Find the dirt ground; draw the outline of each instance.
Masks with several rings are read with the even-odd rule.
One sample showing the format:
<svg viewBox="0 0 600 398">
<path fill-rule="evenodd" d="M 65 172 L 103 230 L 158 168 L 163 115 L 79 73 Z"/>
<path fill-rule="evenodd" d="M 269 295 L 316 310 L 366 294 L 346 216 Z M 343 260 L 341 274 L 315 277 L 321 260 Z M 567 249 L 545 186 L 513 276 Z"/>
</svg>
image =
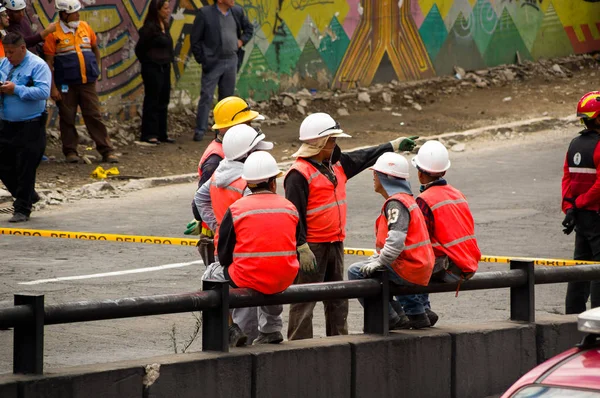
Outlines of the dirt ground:
<svg viewBox="0 0 600 398">
<path fill-rule="evenodd" d="M 416 135 L 426 136 L 545 116 L 560 117 L 574 114 L 577 101 L 585 93 L 597 88 L 599 63 L 589 56 L 576 60 L 562 61 L 563 73 L 551 76 L 547 73 L 522 72 L 520 68 L 511 66 L 499 71 L 512 70 L 516 72 L 510 78 L 500 81 L 493 79 L 488 87 L 480 88 L 474 84 L 451 77 L 437 78 L 426 82 L 387 85 L 383 88 L 393 94 L 392 104 L 384 103 L 380 93 L 371 94 L 371 103 L 358 102 L 355 95 L 342 101 L 332 99 L 312 101 L 307 110 L 311 112 L 324 111 L 330 112 L 353 138 L 340 142 L 341 148 L 377 144 L 401 135 L 406 136 Z M 158 146 L 143 146 L 134 143 L 116 148 L 121 157 L 121 163 L 117 165 L 122 176 L 149 177 L 191 173 L 196 171 L 199 158 L 213 135 L 208 132 L 203 142 L 192 142 L 194 116 L 189 111 L 170 116 L 171 136 L 177 140 L 177 144 L 162 144 Z M 41 164 L 38 174 L 38 183 L 52 183 L 64 188 L 95 182 L 89 175 L 99 164 L 68 164 L 64 163 L 59 142 L 51 140 L 46 151 L 51 160 Z M 277 144 L 273 152 L 277 159 L 284 160 L 294 152 L 297 146 L 298 129 L 303 116 L 293 107 L 287 109 L 281 106 L 281 101 L 272 100 L 268 105 L 263 103 L 261 112 L 273 117 L 285 112 L 290 119 L 287 124 L 261 127 L 269 139 Z M 551 70 L 552 62 L 543 65 L 535 64 L 538 70 Z M 341 106 L 349 111 L 349 116 L 338 116 L 337 111 Z M 88 148 L 89 153 L 99 157 L 92 148 Z M 479 71 L 478 75 L 485 76 L 489 71 Z"/>
</svg>

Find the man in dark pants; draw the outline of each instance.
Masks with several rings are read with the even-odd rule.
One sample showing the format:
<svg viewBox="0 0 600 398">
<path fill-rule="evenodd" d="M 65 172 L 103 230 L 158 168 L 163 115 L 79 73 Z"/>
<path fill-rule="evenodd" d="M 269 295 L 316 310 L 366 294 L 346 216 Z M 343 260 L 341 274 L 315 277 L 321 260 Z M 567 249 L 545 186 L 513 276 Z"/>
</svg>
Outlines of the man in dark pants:
<svg viewBox="0 0 600 398">
<path fill-rule="evenodd" d="M 218 85 L 219 101 L 234 94 L 237 72 L 242 63 L 244 53 L 242 48 L 253 36 L 254 28 L 246 16 L 242 7 L 235 4 L 235 0 L 217 0 L 214 5 L 202 7 L 198 12 L 193 25 L 191 37 L 191 48 L 195 59 L 202 67 L 201 94 L 197 110 L 195 133 L 193 137 L 194 141 L 201 141 L 208 127 L 208 116 L 212 103 L 215 89 Z"/>
<path fill-rule="evenodd" d="M 8 33 L 3 40 L 6 57 L 0 63 L 0 78 L 3 83 L 0 87 L 0 117 L 2 121 L 0 132 L 0 179 L 15 199 L 13 216 L 9 222 L 28 222 L 33 203 L 38 199 L 34 189 L 37 169 L 44 153 L 46 142 L 45 124 L 47 117 L 45 110 L 46 101 L 50 94 L 51 72 L 43 60 L 27 50 L 24 38 L 18 33 Z"/>
<path fill-rule="evenodd" d="M 300 229 L 297 238 L 297 249 L 301 268 L 294 284 L 343 281 L 343 262 L 346 219 L 346 181 L 374 164 L 378 157 L 386 152 L 412 150 L 416 143 L 411 139 L 402 137 L 381 145 L 346 153 L 342 153 L 336 142 L 337 137 L 351 137 L 344 133 L 337 122 L 329 115 L 324 113 L 315 113 L 305 118 L 300 127 L 300 139 L 303 143 L 298 151 L 293 155 L 297 158 L 284 180 L 285 197 L 298 208 Z M 316 302 L 294 304 L 290 305 L 288 339 L 293 340 L 313 338 L 312 322 L 313 312 Z M 330 300 L 324 302 L 327 336 L 348 334 L 347 320 L 348 308 L 348 300 Z"/>
<path fill-rule="evenodd" d="M 579 136 L 571 141 L 564 164 L 564 172 L 562 182 L 562 209 L 566 215 L 562 224 L 564 228 L 563 232 L 567 235 L 576 230 L 574 260 L 583 260 L 600 261 L 600 123 L 598 119 L 600 115 L 600 90 L 584 95 L 579 102 L 577 108 L 577 116 L 581 118 L 586 127 Z M 566 314 L 577 314 L 585 311 L 587 302 L 591 295 L 591 308 L 600 307 L 600 281 L 585 281 L 581 282 L 569 282 L 566 297 Z"/>
</svg>

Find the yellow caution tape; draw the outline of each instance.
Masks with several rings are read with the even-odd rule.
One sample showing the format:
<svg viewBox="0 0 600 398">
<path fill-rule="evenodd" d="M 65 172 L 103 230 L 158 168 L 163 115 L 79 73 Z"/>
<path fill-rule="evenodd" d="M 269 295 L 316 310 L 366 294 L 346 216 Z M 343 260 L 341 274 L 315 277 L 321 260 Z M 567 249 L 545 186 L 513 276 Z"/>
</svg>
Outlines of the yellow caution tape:
<svg viewBox="0 0 600 398">
<path fill-rule="evenodd" d="M 99 166 L 91 173 L 91 177 L 101 179 L 106 179 L 108 176 L 113 175 L 118 175 L 121 173 L 120 172 L 117 167 L 113 167 L 107 170 L 104 170 L 104 168 L 100 166 Z"/>
<path fill-rule="evenodd" d="M 7 235 L 30 236 L 56 238 L 85 240 L 96 241 L 110 241 L 134 243 L 156 244 L 190 246 L 196 246 L 198 239 L 166 237 L 150 236 L 143 236 L 97 233 L 64 231 L 42 230 L 7 228 L 0 228 L 0 235 Z M 528 261 L 533 261 L 535 265 L 552 266 L 569 266 L 589 264 L 599 264 L 598 262 L 578 260 L 517 257 L 491 256 L 483 255 L 479 262 L 496 263 L 509 263 L 513 260 Z M 348 255 L 365 256 L 370 256 L 376 253 L 373 249 L 353 248 L 345 248 L 344 253 Z"/>
</svg>

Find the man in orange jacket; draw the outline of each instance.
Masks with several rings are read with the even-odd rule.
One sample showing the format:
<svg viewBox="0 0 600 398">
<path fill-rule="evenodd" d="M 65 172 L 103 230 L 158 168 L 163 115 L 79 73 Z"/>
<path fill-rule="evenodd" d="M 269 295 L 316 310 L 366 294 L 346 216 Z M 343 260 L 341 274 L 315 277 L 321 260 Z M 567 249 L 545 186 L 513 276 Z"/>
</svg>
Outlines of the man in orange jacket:
<svg viewBox="0 0 600 398">
<path fill-rule="evenodd" d="M 438 141 L 431 140 L 425 143 L 419 150 L 418 154 L 412 160 L 413 165 L 417 168 L 419 180 L 422 185 L 420 189 L 421 193 L 416 199 L 425 220 L 436 258 L 432 281 L 452 283 L 459 282 L 470 279 L 478 269 L 478 263 L 481 257 L 474 231 L 474 220 L 465 197 L 459 190 L 448 184 L 444 177 L 451 164 L 448 152 L 444 145 Z M 431 310 L 428 294 L 423 294 L 422 299 L 432 327 L 437 321 L 439 316 Z"/>
<path fill-rule="evenodd" d="M 367 260 L 351 265 L 348 270 L 348 280 L 355 280 L 367 278 L 377 269 L 386 269 L 391 282 L 400 285 L 415 285 L 426 286 L 429 282 L 434 267 L 434 256 L 424 219 L 416 204 L 411 191 L 410 184 L 407 180 L 409 176 L 408 163 L 402 155 L 391 153 L 385 153 L 379 157 L 372 169 L 374 178 L 374 190 L 386 199 L 376 223 L 376 254 Z M 430 326 L 420 295 L 397 296 L 397 301 L 391 301 L 389 308 L 389 321 L 390 329 L 418 329 Z"/>
<path fill-rule="evenodd" d="M 274 294 L 283 291 L 293 283 L 299 268 L 296 251 L 296 236 L 298 225 L 298 214 L 294 205 L 286 199 L 276 194 L 277 187 L 276 178 L 282 175 L 274 158 L 268 152 L 258 151 L 249 155 L 244 164 L 242 176 L 252 193 L 238 200 L 229 207 L 221 222 L 219 230 L 218 255 L 220 262 L 211 264 L 205 273 L 203 279 L 229 280 L 232 287 L 250 288 L 264 294 Z M 244 308 L 246 324 L 252 324 L 243 331 L 230 319 L 230 346 L 244 345 L 248 337 L 244 332 L 254 335 L 258 331 L 258 337 L 254 340 L 254 344 L 276 344 L 283 341 L 282 328 L 282 304 L 255 308 Z M 260 233 L 256 232 L 260 225 Z"/>
</svg>

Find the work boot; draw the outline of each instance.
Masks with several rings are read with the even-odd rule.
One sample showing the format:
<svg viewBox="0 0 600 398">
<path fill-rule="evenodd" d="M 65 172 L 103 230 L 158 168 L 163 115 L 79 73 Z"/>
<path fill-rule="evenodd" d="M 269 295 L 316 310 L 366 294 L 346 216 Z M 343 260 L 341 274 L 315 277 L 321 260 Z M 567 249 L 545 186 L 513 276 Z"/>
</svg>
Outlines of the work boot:
<svg viewBox="0 0 600 398">
<path fill-rule="evenodd" d="M 245 345 L 247 340 L 247 337 L 243 332 L 238 325 L 234 323 L 230 326 L 229 327 L 229 346 L 232 347 L 240 347 Z"/>
<path fill-rule="evenodd" d="M 282 332 L 277 331 L 276 332 L 268 333 L 259 332 L 259 336 L 254 340 L 253 345 L 264 344 L 278 344 L 282 342 L 283 341 L 283 337 L 281 333 Z"/>
<path fill-rule="evenodd" d="M 410 319 L 404 314 L 394 320 L 390 320 L 389 330 L 397 330 L 410 329 Z"/>
<path fill-rule="evenodd" d="M 18 212 L 15 212 L 12 217 L 9 220 L 10 223 L 14 223 L 25 222 L 29 220 L 29 216 L 23 214 Z"/>
<path fill-rule="evenodd" d="M 409 321 L 409 327 L 413 329 L 420 329 L 432 326 L 425 312 L 421 314 L 413 315 L 408 315 Z"/>
<path fill-rule="evenodd" d="M 426 314 L 430 322 L 430 326 L 433 327 L 437 322 L 439 318 L 437 314 L 430 309 L 426 309 Z"/>
<path fill-rule="evenodd" d="M 194 141 L 198 142 L 203 140 L 204 134 L 205 136 L 204 132 L 195 131 L 194 135 L 193 136 L 193 141 Z"/>
<path fill-rule="evenodd" d="M 75 153 L 70 153 L 65 156 L 66 163 L 78 163 L 80 159 L 80 157 Z"/>
<path fill-rule="evenodd" d="M 104 155 L 101 162 L 114 164 L 119 163 L 119 160 L 117 156 L 113 154 L 106 154 L 108 155 Z"/>
</svg>

